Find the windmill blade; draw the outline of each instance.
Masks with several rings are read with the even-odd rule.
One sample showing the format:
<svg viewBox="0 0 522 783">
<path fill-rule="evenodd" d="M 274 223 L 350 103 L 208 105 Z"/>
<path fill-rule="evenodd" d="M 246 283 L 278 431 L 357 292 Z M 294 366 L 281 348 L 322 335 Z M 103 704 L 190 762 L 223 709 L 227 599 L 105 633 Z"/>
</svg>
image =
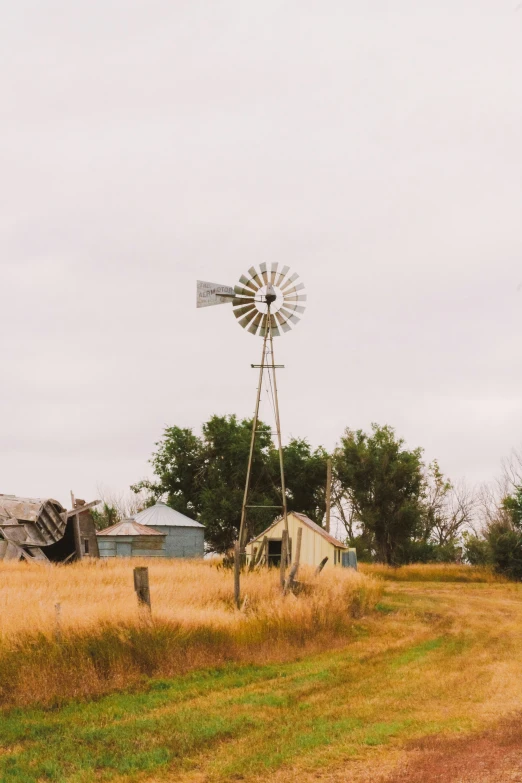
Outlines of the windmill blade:
<svg viewBox="0 0 522 783">
<path fill-rule="evenodd" d="M 294 303 L 286 303 L 285 302 L 284 307 L 294 312 L 304 313 L 306 308 L 303 306 L 298 305 Z"/>
<path fill-rule="evenodd" d="M 283 331 L 285 333 L 291 331 L 291 327 L 288 324 L 284 317 L 278 312 L 275 315 L 280 327 Z"/>
<path fill-rule="evenodd" d="M 285 291 L 291 283 L 295 282 L 299 277 L 298 273 L 293 273 L 284 284 L 280 286 L 281 290 L 281 291 Z"/>
<path fill-rule="evenodd" d="M 286 318 L 287 321 L 291 321 L 292 323 L 296 324 L 301 320 L 295 314 L 287 310 L 283 307 L 282 307 L 280 311 Z"/>
<path fill-rule="evenodd" d="M 238 320 L 238 323 L 244 328 L 246 328 L 251 322 L 256 315 L 257 311 L 254 307 L 251 311 Z"/>
<path fill-rule="evenodd" d="M 250 288 L 254 293 L 258 291 L 259 287 L 250 279 L 243 275 L 240 278 L 240 283 L 241 283 L 248 288 Z"/>
<path fill-rule="evenodd" d="M 197 308 L 205 307 L 229 303 L 232 299 L 234 295 L 234 289 L 230 286 L 197 280 Z"/>
<path fill-rule="evenodd" d="M 248 304 L 242 307 L 238 307 L 233 310 L 235 317 L 239 319 L 242 316 L 253 311 L 257 312 L 257 309 L 254 304 Z"/>
<path fill-rule="evenodd" d="M 277 262 L 271 264 L 270 281 L 272 287 L 275 283 L 276 278 L 277 274 L 278 264 Z"/>
<path fill-rule="evenodd" d="M 281 288 L 282 283 L 289 271 L 289 266 L 285 265 L 282 269 L 275 284 L 277 287 Z"/>
<path fill-rule="evenodd" d="M 251 279 L 257 283 L 258 284 L 258 288 L 261 288 L 264 284 L 257 271 L 255 267 L 251 267 L 247 272 L 251 275 Z"/>
<path fill-rule="evenodd" d="M 260 269 L 261 273 L 264 283 L 264 285 L 268 285 L 269 281 L 268 279 L 267 266 L 264 262 L 260 264 Z"/>
<path fill-rule="evenodd" d="M 306 302 L 307 300 L 307 295 L 293 295 L 295 296 L 284 297 L 284 303 L 298 302 L 298 301 L 302 302 Z"/>
<path fill-rule="evenodd" d="M 236 285 L 233 290 L 236 295 L 248 298 L 253 299 L 255 295 L 253 291 L 249 289 L 244 288 L 238 285 Z"/>
<path fill-rule="evenodd" d="M 303 283 L 299 283 L 298 285 L 294 286 L 291 288 L 284 291 L 284 296 L 295 294 L 304 289 L 305 287 Z"/>
<path fill-rule="evenodd" d="M 259 335 L 264 338 L 267 332 L 268 320 L 268 316 L 265 314 L 263 314 L 262 317 L 261 325 L 259 331 Z"/>
<path fill-rule="evenodd" d="M 280 336 L 278 325 L 274 316 L 275 315 L 271 315 L 269 321 L 271 334 L 273 337 Z"/>
<path fill-rule="evenodd" d="M 258 312 L 256 316 L 248 328 L 247 331 L 255 335 L 260 325 L 263 318 L 264 318 L 264 314 L 259 312 Z"/>
</svg>

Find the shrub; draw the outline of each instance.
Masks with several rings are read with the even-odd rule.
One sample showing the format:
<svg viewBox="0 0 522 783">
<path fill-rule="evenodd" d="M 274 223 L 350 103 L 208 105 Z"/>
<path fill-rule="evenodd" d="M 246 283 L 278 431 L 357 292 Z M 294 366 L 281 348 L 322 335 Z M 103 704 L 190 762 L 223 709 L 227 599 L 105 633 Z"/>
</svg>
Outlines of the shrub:
<svg viewBox="0 0 522 783">
<path fill-rule="evenodd" d="M 517 581 L 522 580 L 522 533 L 518 530 L 507 523 L 499 522 L 490 526 L 487 536 L 487 543 L 490 550 L 493 563 L 496 570 L 509 578 Z"/>
</svg>

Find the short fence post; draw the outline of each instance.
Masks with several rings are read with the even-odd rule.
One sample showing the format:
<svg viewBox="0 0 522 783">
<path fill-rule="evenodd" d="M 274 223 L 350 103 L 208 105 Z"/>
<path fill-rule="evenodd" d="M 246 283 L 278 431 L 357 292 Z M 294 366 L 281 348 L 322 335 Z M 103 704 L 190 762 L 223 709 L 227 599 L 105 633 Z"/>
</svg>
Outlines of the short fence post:
<svg viewBox="0 0 522 783">
<path fill-rule="evenodd" d="M 234 597 L 236 606 L 239 610 L 240 606 L 240 568 L 241 562 L 240 545 L 238 540 L 234 547 Z"/>
<path fill-rule="evenodd" d="M 315 574 L 315 576 L 319 575 L 322 570 L 326 564 L 329 558 L 325 556 L 316 569 Z"/>
<path fill-rule="evenodd" d="M 297 538 L 295 558 L 294 563 L 291 568 L 287 582 L 286 581 L 285 592 L 292 588 L 294 584 L 298 572 L 300 561 L 300 556 L 302 537 L 302 528 L 300 527 L 297 532 Z"/>
<path fill-rule="evenodd" d="M 282 533 L 281 554 L 280 567 L 280 581 L 281 587 L 284 591 L 285 581 L 285 576 L 287 563 L 288 551 L 288 534 L 286 530 L 283 530 Z"/>
<path fill-rule="evenodd" d="M 269 557 L 269 541 L 267 536 L 265 536 L 263 540 L 264 558 L 265 556 L 266 563 L 265 563 L 267 570 L 270 566 Z"/>
<path fill-rule="evenodd" d="M 149 575 L 147 567 L 134 567 L 134 588 L 136 592 L 139 606 L 146 605 L 151 612 L 151 603 L 149 583 Z"/>
<path fill-rule="evenodd" d="M 61 604 L 56 602 L 55 607 L 55 642 L 60 643 L 62 639 L 61 624 Z"/>
</svg>

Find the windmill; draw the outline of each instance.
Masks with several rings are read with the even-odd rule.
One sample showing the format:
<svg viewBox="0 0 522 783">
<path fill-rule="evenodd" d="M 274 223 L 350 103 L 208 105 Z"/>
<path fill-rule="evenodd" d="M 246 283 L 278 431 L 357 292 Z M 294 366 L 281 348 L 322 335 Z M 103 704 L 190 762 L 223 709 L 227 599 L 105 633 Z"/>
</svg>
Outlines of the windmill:
<svg viewBox="0 0 522 783">
<path fill-rule="evenodd" d="M 280 271 L 277 263 L 271 264 L 269 272 L 266 263 L 261 263 L 258 268 L 252 266 L 246 275 L 241 276 L 237 285 L 233 287 L 200 281 L 197 282 L 197 307 L 202 307 L 230 303 L 238 323 L 250 333 L 262 338 L 261 364 L 250 366 L 259 369 L 259 376 L 244 494 L 239 535 L 239 549 L 244 552 L 247 509 L 256 507 L 248 504 L 253 459 L 258 423 L 263 378 L 266 371 L 272 384 L 277 441 L 279 453 L 282 499 L 282 505 L 273 508 L 280 508 L 284 519 L 285 529 L 288 535 L 287 509 L 283 457 L 276 376 L 276 370 L 283 367 L 275 364 L 273 338 L 289 332 L 299 321 L 305 310 L 306 295 L 304 285 L 297 274 L 291 272 L 289 266 L 283 266 Z"/>
</svg>

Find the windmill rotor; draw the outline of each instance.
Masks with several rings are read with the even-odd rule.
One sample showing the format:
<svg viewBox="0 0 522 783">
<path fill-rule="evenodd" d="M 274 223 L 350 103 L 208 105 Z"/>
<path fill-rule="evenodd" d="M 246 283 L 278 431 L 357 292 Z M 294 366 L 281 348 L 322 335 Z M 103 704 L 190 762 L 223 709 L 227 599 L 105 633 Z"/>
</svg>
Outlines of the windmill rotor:
<svg viewBox="0 0 522 783">
<path fill-rule="evenodd" d="M 275 337 L 288 332 L 299 322 L 305 310 L 307 298 L 304 284 L 299 281 L 299 274 L 291 272 L 290 267 L 285 265 L 280 268 L 278 263 L 272 263 L 269 270 L 267 263 L 262 263 L 257 267 L 251 266 L 246 274 L 242 275 L 235 287 L 201 281 L 197 282 L 197 308 L 220 304 L 231 303 L 234 314 L 240 325 L 250 333 L 264 338 L 270 325 L 271 335 Z"/>
<path fill-rule="evenodd" d="M 280 271 L 278 263 L 271 264 L 269 271 L 266 263 L 261 263 L 258 268 L 251 266 L 247 275 L 241 275 L 239 282 L 234 288 L 234 296 L 232 302 L 233 311 L 240 325 L 252 334 L 264 337 L 269 325 L 273 336 L 290 331 L 299 321 L 305 310 L 306 295 L 304 284 L 299 281 L 298 273 L 291 274 L 289 266 L 283 266 Z"/>
</svg>

